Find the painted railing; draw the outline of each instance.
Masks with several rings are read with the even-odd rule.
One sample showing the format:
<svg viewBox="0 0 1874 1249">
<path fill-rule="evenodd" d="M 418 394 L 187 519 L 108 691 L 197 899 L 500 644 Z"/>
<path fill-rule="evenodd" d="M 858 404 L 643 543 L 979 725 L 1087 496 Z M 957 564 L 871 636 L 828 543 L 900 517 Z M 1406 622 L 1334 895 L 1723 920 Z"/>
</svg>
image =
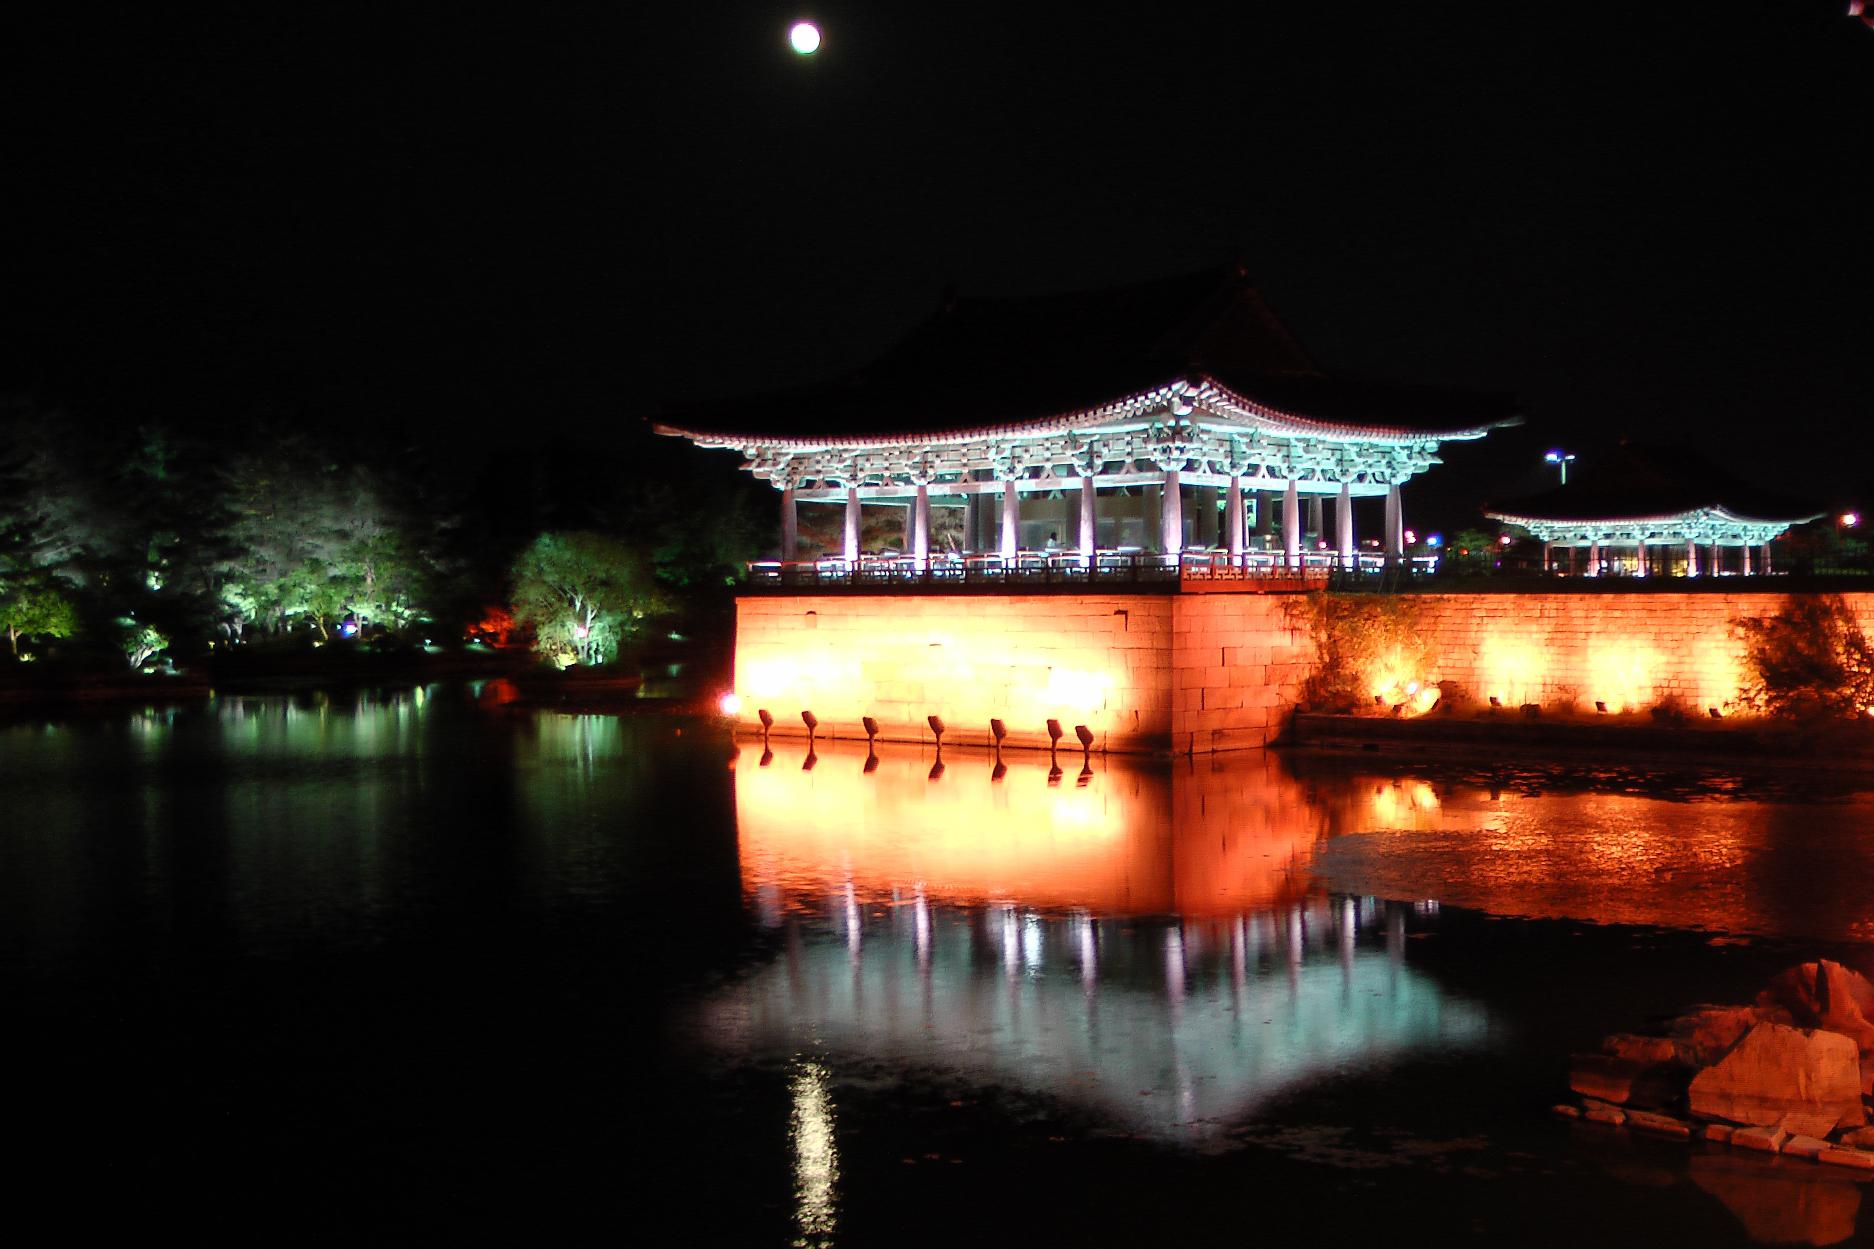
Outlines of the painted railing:
<svg viewBox="0 0 1874 1249">
<path fill-rule="evenodd" d="M 889 554 L 864 555 L 853 561 L 833 556 L 807 561 L 757 561 L 748 565 L 750 589 L 807 592 L 854 589 L 928 592 L 1051 587 L 1243 590 L 1288 589 L 1327 584 L 1331 575 L 1378 576 L 1388 568 L 1383 555 L 1362 552 L 1351 568 L 1342 569 L 1339 556 L 1331 552 L 1305 552 L 1290 561 L 1282 552 L 1249 552 L 1234 556 L 1221 552 L 1187 552 L 1178 556 L 1134 550 L 1097 550 L 1090 560 L 1075 551 L 1021 551 L 1011 558 L 996 554 L 940 554 L 925 560 Z M 1396 565 L 1422 574 L 1435 566 L 1435 559 L 1401 559 Z"/>
</svg>

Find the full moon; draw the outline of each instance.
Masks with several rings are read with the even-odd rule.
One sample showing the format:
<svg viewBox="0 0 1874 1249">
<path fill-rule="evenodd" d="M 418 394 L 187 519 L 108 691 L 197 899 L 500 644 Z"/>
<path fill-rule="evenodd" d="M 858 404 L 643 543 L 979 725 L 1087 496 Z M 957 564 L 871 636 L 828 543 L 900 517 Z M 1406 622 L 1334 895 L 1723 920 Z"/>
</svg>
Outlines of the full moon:
<svg viewBox="0 0 1874 1249">
<path fill-rule="evenodd" d="M 799 55 L 806 56 L 814 54 L 821 47 L 821 32 L 813 22 L 802 21 L 793 25 L 789 32 L 789 41 L 792 48 Z"/>
</svg>

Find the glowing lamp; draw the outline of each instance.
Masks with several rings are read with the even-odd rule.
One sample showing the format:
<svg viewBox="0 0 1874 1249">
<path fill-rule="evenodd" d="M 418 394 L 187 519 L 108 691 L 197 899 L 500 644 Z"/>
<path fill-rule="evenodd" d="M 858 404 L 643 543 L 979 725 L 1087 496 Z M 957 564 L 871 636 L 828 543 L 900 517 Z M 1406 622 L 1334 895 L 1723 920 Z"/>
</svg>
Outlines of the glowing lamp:
<svg viewBox="0 0 1874 1249">
<path fill-rule="evenodd" d="M 1840 524 L 1845 528 L 1852 528 L 1857 527 L 1860 519 L 1858 513 L 1851 511 L 1843 513 L 1840 519 Z"/>
<path fill-rule="evenodd" d="M 1507 546 L 1511 545 L 1513 540 L 1510 534 L 1505 533 L 1500 535 L 1498 540 L 1500 545 Z"/>
<path fill-rule="evenodd" d="M 1417 543 L 1418 539 L 1415 531 L 1409 529 L 1404 531 L 1403 537 L 1404 541 L 1407 545 L 1412 545 Z"/>
<path fill-rule="evenodd" d="M 742 701 L 738 695 L 732 691 L 722 695 L 718 701 L 718 707 L 721 714 L 727 717 L 733 717 L 739 714 L 742 708 Z"/>
<path fill-rule="evenodd" d="M 820 30 L 813 22 L 801 21 L 794 24 L 789 31 L 789 44 L 793 51 L 799 56 L 811 56 L 821 48 L 822 38 Z"/>
<path fill-rule="evenodd" d="M 1441 546 L 1442 542 L 1442 536 L 1435 533 L 1428 536 L 1426 540 L 1427 546 L 1435 549 Z"/>
</svg>

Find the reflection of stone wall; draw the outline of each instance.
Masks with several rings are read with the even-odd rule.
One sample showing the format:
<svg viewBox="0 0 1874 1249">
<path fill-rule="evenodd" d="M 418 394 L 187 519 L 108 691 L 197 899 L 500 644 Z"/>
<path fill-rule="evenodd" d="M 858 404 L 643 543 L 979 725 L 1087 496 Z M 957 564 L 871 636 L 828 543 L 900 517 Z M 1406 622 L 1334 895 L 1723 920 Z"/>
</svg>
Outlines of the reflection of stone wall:
<svg viewBox="0 0 1874 1249">
<path fill-rule="evenodd" d="M 986 742 L 991 717 L 1006 721 L 1012 745 L 1046 746 L 1045 721 L 1060 719 L 1071 746 L 1073 725 L 1087 724 L 1102 749 L 1138 751 L 1204 751 L 1264 745 L 1278 734 L 1305 675 L 1307 642 L 1287 628 L 1280 595 L 1086 595 L 773 596 L 739 599 L 735 682 L 745 724 L 754 727 L 757 710 L 768 707 L 782 732 L 801 733 L 800 711 L 813 710 L 827 735 L 858 736 L 861 716 L 875 717 L 887 739 L 928 740 L 927 717 L 935 713 L 949 726 L 948 741 Z"/>
</svg>

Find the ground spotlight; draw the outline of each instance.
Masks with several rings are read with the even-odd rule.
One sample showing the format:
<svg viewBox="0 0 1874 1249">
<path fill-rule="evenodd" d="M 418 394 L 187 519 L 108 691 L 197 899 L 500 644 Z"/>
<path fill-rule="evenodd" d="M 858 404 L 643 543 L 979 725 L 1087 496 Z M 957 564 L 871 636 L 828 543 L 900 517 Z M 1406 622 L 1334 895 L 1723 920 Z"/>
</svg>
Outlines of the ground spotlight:
<svg viewBox="0 0 1874 1249">
<path fill-rule="evenodd" d="M 940 750 L 943 735 L 945 731 L 945 725 L 940 716 L 933 714 L 927 717 L 927 721 Z"/>
<path fill-rule="evenodd" d="M 1597 713 L 1602 714 L 1608 714 L 1608 709 L 1606 702 L 1601 700 L 1596 700 L 1594 704 Z"/>
<path fill-rule="evenodd" d="M 819 722 L 816 715 L 809 710 L 802 710 L 801 718 L 809 733 L 809 751 L 812 751 L 815 735 Z"/>
<path fill-rule="evenodd" d="M 774 717 L 768 709 L 763 708 L 758 710 L 758 718 L 762 728 L 764 743 L 767 739 L 774 722 Z"/>
<path fill-rule="evenodd" d="M 1088 726 L 1083 724 L 1074 726 L 1074 732 L 1083 749 L 1083 754 L 1089 754 L 1095 738 L 1094 734 Z"/>
<path fill-rule="evenodd" d="M 879 731 L 879 725 L 877 720 L 870 716 L 863 716 L 861 722 L 863 730 L 867 736 L 869 750 Z"/>
</svg>

